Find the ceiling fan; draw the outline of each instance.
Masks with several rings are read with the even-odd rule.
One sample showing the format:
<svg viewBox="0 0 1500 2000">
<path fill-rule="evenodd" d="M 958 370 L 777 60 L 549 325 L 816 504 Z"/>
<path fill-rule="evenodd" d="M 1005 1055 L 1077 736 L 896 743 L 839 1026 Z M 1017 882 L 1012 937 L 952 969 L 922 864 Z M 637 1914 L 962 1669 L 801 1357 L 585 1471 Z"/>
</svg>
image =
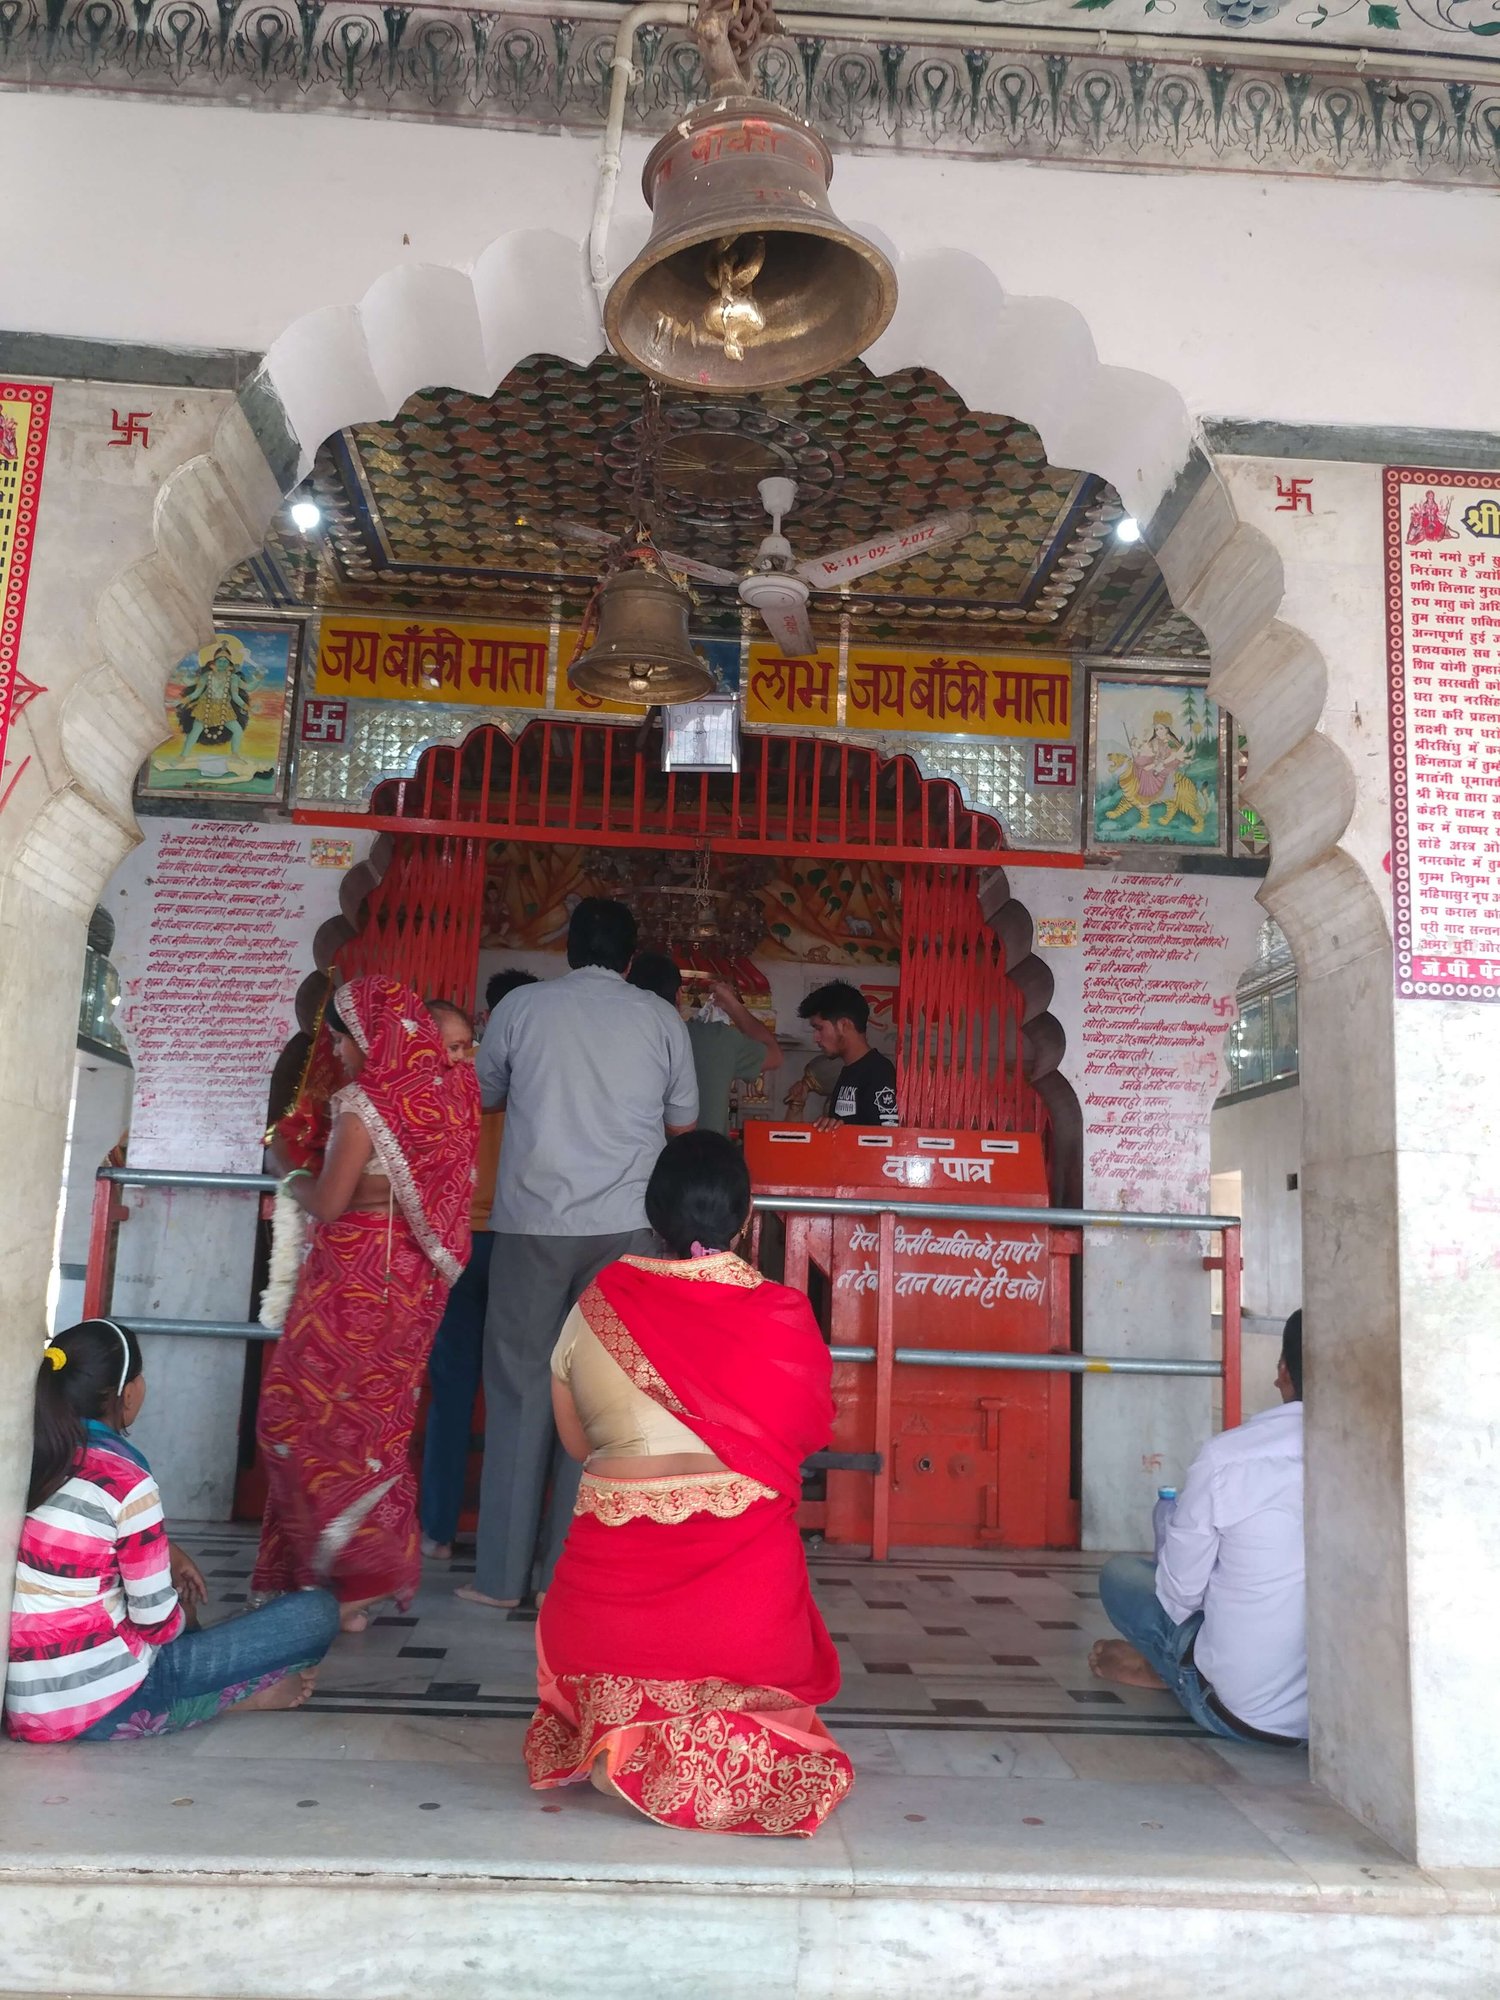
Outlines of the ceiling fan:
<svg viewBox="0 0 1500 2000">
<path fill-rule="evenodd" d="M 793 479 L 777 476 L 759 481 L 758 490 L 772 527 L 760 545 L 752 569 L 743 574 L 662 549 L 661 560 L 691 578 L 723 587 L 735 586 L 741 601 L 756 610 L 785 657 L 797 658 L 813 652 L 816 643 L 808 615 L 808 601 L 813 590 L 837 591 L 853 580 L 913 558 L 967 535 L 972 526 L 972 516 L 964 511 L 949 512 L 850 547 L 798 562 L 781 526 L 795 504 L 797 487 Z M 619 538 L 580 523 L 562 523 L 554 530 L 563 539 L 595 546 L 613 546 Z"/>
</svg>

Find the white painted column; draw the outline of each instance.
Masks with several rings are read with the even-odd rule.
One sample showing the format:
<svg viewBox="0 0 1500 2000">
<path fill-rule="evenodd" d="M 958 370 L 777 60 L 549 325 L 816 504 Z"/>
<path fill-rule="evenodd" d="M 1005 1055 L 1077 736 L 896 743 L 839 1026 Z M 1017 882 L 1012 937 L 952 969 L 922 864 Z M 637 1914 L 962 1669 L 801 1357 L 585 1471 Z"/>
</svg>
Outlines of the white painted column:
<svg viewBox="0 0 1500 2000">
<path fill-rule="evenodd" d="M 1329 668 L 1320 726 L 1354 767 L 1354 811 L 1340 848 L 1347 893 L 1309 889 L 1292 842 L 1275 859 L 1266 898 L 1291 938 L 1298 965 L 1304 1148 L 1303 1197 L 1310 1677 L 1313 1775 L 1341 1802 L 1426 1866 L 1500 1866 L 1500 1704 L 1494 1692 L 1500 1597 L 1500 1209 L 1492 1162 L 1500 1107 L 1500 1010 L 1484 1004 L 1396 999 L 1387 866 L 1390 833 L 1380 466 L 1231 459 L 1222 468 L 1241 516 L 1273 540 L 1286 570 L 1285 616 L 1315 641 Z M 1296 474 L 1308 479 L 1313 512 L 1286 508 L 1285 485 Z M 1278 791 L 1275 766 L 1264 774 L 1268 804 Z"/>
</svg>

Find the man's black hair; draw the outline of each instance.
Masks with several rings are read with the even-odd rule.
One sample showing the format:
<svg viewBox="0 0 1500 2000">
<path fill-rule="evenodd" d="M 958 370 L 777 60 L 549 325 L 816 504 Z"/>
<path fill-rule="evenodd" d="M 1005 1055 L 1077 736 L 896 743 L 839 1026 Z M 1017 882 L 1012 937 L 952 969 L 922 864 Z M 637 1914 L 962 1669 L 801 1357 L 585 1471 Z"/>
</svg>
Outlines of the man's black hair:
<svg viewBox="0 0 1500 2000">
<path fill-rule="evenodd" d="M 1291 1314 L 1285 1322 L 1281 1353 L 1281 1359 L 1285 1365 L 1293 1387 L 1295 1398 L 1300 1401 L 1303 1394 L 1302 1325 L 1302 1312 L 1300 1308 Z"/>
<path fill-rule="evenodd" d="M 536 975 L 519 969 L 513 968 L 496 972 L 488 981 L 485 990 L 485 1006 L 492 1011 L 505 996 L 521 987 L 537 982 Z"/>
<path fill-rule="evenodd" d="M 695 1243 L 708 1250 L 727 1250 L 747 1219 L 752 1191 L 742 1148 L 725 1136 L 708 1130 L 695 1130 L 669 1140 L 658 1158 L 645 1191 L 646 1217 L 672 1257 L 687 1259 Z"/>
<path fill-rule="evenodd" d="M 631 985 L 654 994 L 676 1007 L 682 983 L 682 975 L 674 961 L 665 952 L 645 951 L 637 954 L 631 966 L 627 981 Z"/>
<path fill-rule="evenodd" d="M 635 952 L 638 936 L 636 920 L 627 905 L 615 899 L 588 897 L 578 902 L 570 921 L 567 945 L 568 962 L 571 969 L 598 966 L 624 975 Z"/>
<path fill-rule="evenodd" d="M 846 1018 L 860 1035 L 866 1034 L 870 1012 L 868 1002 L 858 988 L 845 981 L 832 981 L 809 993 L 798 1008 L 799 1017 L 807 1021 L 817 1016 L 831 1024 Z"/>
</svg>

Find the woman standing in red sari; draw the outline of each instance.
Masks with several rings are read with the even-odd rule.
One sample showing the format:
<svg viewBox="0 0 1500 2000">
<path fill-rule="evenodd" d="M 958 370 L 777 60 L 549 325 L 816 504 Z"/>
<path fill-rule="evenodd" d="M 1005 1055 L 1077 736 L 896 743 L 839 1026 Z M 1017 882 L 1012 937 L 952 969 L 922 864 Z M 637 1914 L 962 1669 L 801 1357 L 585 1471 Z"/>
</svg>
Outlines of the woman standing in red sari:
<svg viewBox="0 0 1500 2000">
<path fill-rule="evenodd" d="M 740 1149 L 721 1135 L 694 1131 L 666 1145 L 646 1190 L 647 1215 L 670 1254 L 664 1259 L 627 1256 L 602 1272 L 567 1319 L 553 1358 L 555 1416 L 565 1448 L 586 1462 L 574 1519 L 538 1624 L 539 1704 L 525 1742 L 531 1784 L 538 1790 L 587 1779 L 664 1825 L 743 1834 L 812 1834 L 853 1785 L 852 1768 L 815 1713 L 839 1688 L 838 1656 L 812 1599 L 797 1523 L 803 1459 L 828 1442 L 833 1416 L 830 1356 L 804 1296 L 760 1277 L 730 1250 L 748 1222 L 751 1189 Z"/>
<path fill-rule="evenodd" d="M 262 1384 L 257 1434 L 268 1477 L 268 1499 L 252 1587 L 257 1594 L 326 1585 L 340 1599 L 343 1630 L 364 1630 L 371 1605 L 391 1597 L 404 1607 L 420 1582 L 420 1562 L 411 1438 L 431 1340 L 469 1249 L 468 1217 L 479 1123 L 478 1089 L 471 1065 L 450 1060 L 439 1028 L 413 990 L 390 978 L 368 975 L 341 988 L 325 1017 L 348 1082 L 330 1099 L 331 1129 L 319 1173 L 300 1168 L 285 1186 L 316 1224 L 283 1330 Z"/>
</svg>

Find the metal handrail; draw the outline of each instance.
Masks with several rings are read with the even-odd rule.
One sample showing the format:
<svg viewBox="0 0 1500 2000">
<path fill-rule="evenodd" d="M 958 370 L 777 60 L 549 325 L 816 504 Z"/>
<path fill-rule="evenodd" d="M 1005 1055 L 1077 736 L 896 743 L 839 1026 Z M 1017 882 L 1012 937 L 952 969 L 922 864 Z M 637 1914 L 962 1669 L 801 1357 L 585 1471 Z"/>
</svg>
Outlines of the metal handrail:
<svg viewBox="0 0 1500 2000">
<path fill-rule="evenodd" d="M 268 1329 L 260 1323 L 178 1318 L 145 1318 L 130 1316 L 126 1323 L 135 1334 L 183 1335 L 269 1341 L 278 1338 L 280 1329 Z"/>
<path fill-rule="evenodd" d="M 752 1207 L 757 1211 L 781 1214 L 893 1214 L 899 1219 L 950 1219 L 1019 1224 L 1036 1223 L 1052 1227 L 1120 1227 L 1217 1231 L 1241 1225 L 1239 1217 L 1065 1208 L 1045 1208 L 901 1199 L 873 1190 L 869 1197 L 809 1197 L 752 1195 Z M 253 1173 L 179 1171 L 123 1167 L 101 1168 L 95 1179 L 128 1186 L 167 1186 L 272 1191 L 280 1184 L 276 1176 Z"/>
<path fill-rule="evenodd" d="M 131 1186 L 173 1186 L 203 1188 L 234 1188 L 273 1191 L 281 1184 L 277 1177 L 258 1173 L 206 1172 L 108 1167 L 98 1170 L 96 1180 Z"/>
<path fill-rule="evenodd" d="M 752 1195 L 752 1207 L 758 1211 L 782 1214 L 891 1214 L 901 1219 L 957 1219 L 978 1222 L 1037 1223 L 1053 1227 L 1115 1227 L 1220 1231 L 1241 1226 L 1241 1218 L 1228 1216 L 983 1205 L 957 1202 L 902 1200 L 873 1193 L 868 1197 L 797 1197 Z"/>
<path fill-rule="evenodd" d="M 1214 1215 L 1186 1215 L 903 1200 L 874 1192 L 868 1197 L 806 1197 L 754 1195 L 751 1203 L 756 1212 L 790 1215 L 889 1215 L 897 1219 L 952 1219 L 974 1223 L 1037 1224 L 1058 1228 L 1112 1227 L 1218 1231 L 1240 1227 L 1240 1218 Z M 1103 1356 L 1069 1352 L 1028 1353 L 895 1348 L 892 1362 L 906 1366 L 1026 1372 L 1222 1378 L 1226 1373 L 1223 1361 Z M 180 1172 L 112 1167 L 100 1169 L 95 1179 L 116 1185 L 193 1187 L 266 1192 L 278 1187 L 275 1176 L 251 1173 Z M 182 1318 L 143 1318 L 130 1321 L 136 1332 L 267 1341 L 278 1334 L 256 1322 Z M 874 1346 L 833 1346 L 830 1351 L 834 1362 L 870 1363 L 878 1357 Z"/>
<path fill-rule="evenodd" d="M 1071 1352 L 1037 1352 L 1027 1353 L 941 1349 L 916 1349 L 897 1347 L 892 1358 L 898 1364 L 1030 1372 L 1091 1373 L 1187 1376 L 1221 1378 L 1223 1371 L 1220 1361 L 1097 1356 Z M 872 1362 L 878 1357 L 874 1346 L 834 1346 L 829 1349 L 834 1362 Z"/>
</svg>

